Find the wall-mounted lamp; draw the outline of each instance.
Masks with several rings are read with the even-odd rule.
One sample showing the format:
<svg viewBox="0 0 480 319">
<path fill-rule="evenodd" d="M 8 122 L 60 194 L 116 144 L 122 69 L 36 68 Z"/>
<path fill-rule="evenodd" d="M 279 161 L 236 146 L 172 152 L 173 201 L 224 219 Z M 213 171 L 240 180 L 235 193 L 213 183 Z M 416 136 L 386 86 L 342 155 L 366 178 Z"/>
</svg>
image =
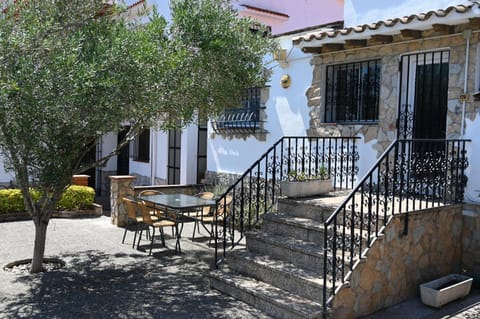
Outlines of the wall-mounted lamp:
<svg viewBox="0 0 480 319">
<path fill-rule="evenodd" d="M 283 49 L 279 49 L 274 52 L 273 55 L 274 60 L 278 62 L 281 67 L 285 67 L 288 65 L 287 58 L 287 50 L 282 48 Z"/>
<path fill-rule="evenodd" d="M 291 77 L 287 74 L 286 74 L 282 76 L 280 81 L 281 85 L 283 88 L 287 88 L 290 87 L 291 83 Z"/>
</svg>

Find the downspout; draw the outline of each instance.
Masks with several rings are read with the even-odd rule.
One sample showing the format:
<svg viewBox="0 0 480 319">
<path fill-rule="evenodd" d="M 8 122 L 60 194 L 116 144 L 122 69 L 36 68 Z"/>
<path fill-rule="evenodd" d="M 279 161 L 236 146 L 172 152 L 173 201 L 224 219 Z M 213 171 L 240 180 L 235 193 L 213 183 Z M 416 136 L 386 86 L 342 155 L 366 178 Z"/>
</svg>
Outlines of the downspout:
<svg viewBox="0 0 480 319">
<path fill-rule="evenodd" d="M 465 112 L 466 108 L 467 92 L 468 73 L 469 67 L 469 58 L 470 42 L 470 38 L 472 34 L 472 30 L 468 29 L 463 31 L 463 36 L 466 40 L 465 64 L 464 81 L 463 97 L 462 98 L 463 101 L 462 104 L 461 129 L 461 138 L 463 138 L 465 133 Z"/>
</svg>

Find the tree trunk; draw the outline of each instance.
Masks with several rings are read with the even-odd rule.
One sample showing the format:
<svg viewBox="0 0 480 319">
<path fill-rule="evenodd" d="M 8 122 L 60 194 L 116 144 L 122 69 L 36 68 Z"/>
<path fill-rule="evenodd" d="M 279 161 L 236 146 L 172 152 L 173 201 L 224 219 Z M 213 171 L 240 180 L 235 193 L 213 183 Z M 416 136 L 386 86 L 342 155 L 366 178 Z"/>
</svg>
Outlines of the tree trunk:
<svg viewBox="0 0 480 319">
<path fill-rule="evenodd" d="M 38 218 L 38 220 L 34 218 L 35 230 L 35 236 L 34 249 L 31 268 L 30 273 L 36 273 L 44 271 L 43 265 L 42 264 L 44 256 L 46 240 L 46 235 L 48 223 L 45 223 L 42 218 Z"/>
</svg>

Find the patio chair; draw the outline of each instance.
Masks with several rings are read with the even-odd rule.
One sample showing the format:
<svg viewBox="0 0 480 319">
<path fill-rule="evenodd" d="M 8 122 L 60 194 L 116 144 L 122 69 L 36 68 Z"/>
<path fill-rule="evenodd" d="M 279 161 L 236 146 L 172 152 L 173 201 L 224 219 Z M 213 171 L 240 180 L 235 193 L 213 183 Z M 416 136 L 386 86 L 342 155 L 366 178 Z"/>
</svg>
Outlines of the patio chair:
<svg viewBox="0 0 480 319">
<path fill-rule="evenodd" d="M 166 218 L 166 214 L 165 212 L 154 205 L 150 203 L 146 202 L 144 202 L 146 206 L 150 207 L 150 214 L 159 218 Z M 139 192 L 138 196 L 143 196 L 158 195 L 162 195 L 165 193 L 155 190 L 144 190 L 140 192 Z M 174 236 L 174 229 L 172 226 L 172 236 Z"/>
<path fill-rule="evenodd" d="M 220 200 L 216 208 L 208 213 L 207 215 L 203 215 L 197 218 L 201 223 L 204 228 L 210 235 L 209 246 L 214 235 L 214 228 L 215 224 L 222 224 L 224 220 L 228 219 L 230 216 L 232 208 L 232 204 L 233 198 L 231 195 L 227 195 Z M 210 224 L 210 229 L 207 228 L 206 224 Z"/>
<path fill-rule="evenodd" d="M 127 211 L 127 215 L 128 219 L 126 222 L 130 224 L 135 227 L 135 231 L 134 238 L 132 245 L 132 248 L 134 248 L 137 234 L 140 227 L 143 223 L 143 217 L 140 215 L 139 217 L 138 210 L 138 205 L 136 201 L 126 197 L 125 196 L 122 200 L 123 204 L 124 204 Z M 123 244 L 125 240 L 127 232 L 128 227 L 129 228 L 128 224 L 125 227 L 125 228 L 123 236 L 122 243 Z M 147 233 L 147 238 L 149 235 L 149 233 Z"/>
<path fill-rule="evenodd" d="M 199 222 L 199 217 L 200 219 L 204 216 L 209 216 L 210 214 L 211 207 L 202 207 L 202 208 L 194 212 L 195 216 L 195 220 L 192 238 L 192 242 L 194 239 L 196 230 L 198 227 L 198 233 L 200 233 L 200 229 L 198 224 Z M 204 199 L 213 199 L 214 195 L 212 192 L 202 192 L 194 195 L 195 196 Z"/>
<path fill-rule="evenodd" d="M 178 227 L 176 221 L 166 218 L 161 218 L 156 216 L 152 216 L 150 212 L 151 211 L 151 207 L 141 200 L 138 204 L 139 209 L 142 214 L 143 220 L 143 224 L 145 224 L 148 228 L 152 227 L 152 233 L 150 237 L 151 242 L 150 245 L 149 255 L 151 255 L 155 236 L 155 230 L 159 229 L 161 237 L 162 244 L 165 248 L 165 242 L 163 228 L 168 227 L 174 227 L 176 232 L 175 234 L 177 239 L 176 245 L 175 247 L 175 251 L 180 250 L 179 244 Z M 140 232 L 137 244 L 137 249 L 140 242 L 143 230 L 143 228 Z"/>
</svg>

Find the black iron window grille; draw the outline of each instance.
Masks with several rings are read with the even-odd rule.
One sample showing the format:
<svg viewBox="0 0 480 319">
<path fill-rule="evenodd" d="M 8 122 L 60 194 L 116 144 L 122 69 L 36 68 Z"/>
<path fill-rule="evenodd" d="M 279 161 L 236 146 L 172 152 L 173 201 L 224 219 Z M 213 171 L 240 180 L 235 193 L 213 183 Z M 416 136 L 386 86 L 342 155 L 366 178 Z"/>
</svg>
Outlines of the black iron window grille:
<svg viewBox="0 0 480 319">
<path fill-rule="evenodd" d="M 324 123 L 348 123 L 377 122 L 378 118 L 380 83 L 380 59 L 360 62 L 350 63 L 326 66 L 326 97 L 324 119 Z"/>
<path fill-rule="evenodd" d="M 217 118 L 212 121 L 213 130 L 217 133 L 253 133 L 261 127 L 260 112 L 262 108 L 261 97 L 261 92 L 262 88 L 256 87 L 247 89 L 244 96 L 240 100 L 240 108 L 225 109 Z"/>
</svg>

